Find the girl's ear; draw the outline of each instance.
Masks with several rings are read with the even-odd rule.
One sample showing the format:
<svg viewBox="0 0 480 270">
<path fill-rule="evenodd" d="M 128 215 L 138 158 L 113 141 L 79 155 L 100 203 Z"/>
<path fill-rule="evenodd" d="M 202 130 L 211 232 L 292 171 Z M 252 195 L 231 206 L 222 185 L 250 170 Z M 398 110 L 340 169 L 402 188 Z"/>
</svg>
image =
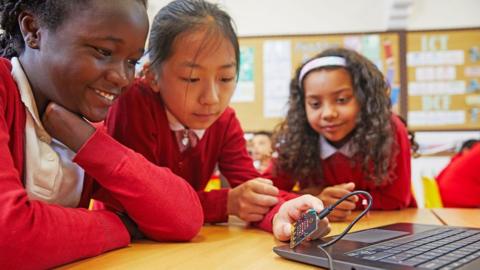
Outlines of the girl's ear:
<svg viewBox="0 0 480 270">
<path fill-rule="evenodd" d="M 158 82 L 158 77 L 155 73 L 155 71 L 151 68 L 149 63 L 147 63 L 143 66 L 142 70 L 142 74 L 143 72 L 145 82 L 150 85 L 151 89 L 155 92 L 157 93 L 161 90 L 160 89 Z"/>
<path fill-rule="evenodd" d="M 40 49 L 40 40 L 41 36 L 37 17 L 30 13 L 22 10 L 18 17 L 18 22 L 20 30 L 24 39 L 25 45 L 33 49 Z"/>
</svg>

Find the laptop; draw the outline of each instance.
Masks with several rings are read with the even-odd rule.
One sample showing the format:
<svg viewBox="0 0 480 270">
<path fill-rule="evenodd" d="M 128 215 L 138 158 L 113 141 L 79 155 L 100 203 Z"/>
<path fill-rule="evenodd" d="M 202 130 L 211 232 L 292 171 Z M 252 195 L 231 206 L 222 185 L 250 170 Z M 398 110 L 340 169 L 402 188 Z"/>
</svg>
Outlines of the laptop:
<svg viewBox="0 0 480 270">
<path fill-rule="evenodd" d="M 334 269 L 341 270 L 390 269 L 394 270 L 421 269 L 437 269 L 448 270 L 452 269 L 471 270 L 480 270 L 480 229 L 460 227 L 406 223 L 397 223 L 350 233 L 334 244 L 324 249 L 332 256 Z M 324 239 L 304 242 L 292 249 L 288 245 L 274 246 L 273 251 L 281 257 L 291 260 L 327 268 L 328 262 L 324 253 L 317 247 L 335 237 L 329 237 Z"/>
</svg>

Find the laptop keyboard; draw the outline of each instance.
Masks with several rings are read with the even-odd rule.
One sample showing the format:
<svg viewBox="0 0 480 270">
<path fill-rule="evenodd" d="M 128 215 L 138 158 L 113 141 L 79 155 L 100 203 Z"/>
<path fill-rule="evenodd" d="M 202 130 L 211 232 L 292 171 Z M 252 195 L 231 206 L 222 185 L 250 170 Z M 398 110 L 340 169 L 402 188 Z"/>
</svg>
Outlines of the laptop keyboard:
<svg viewBox="0 0 480 270">
<path fill-rule="evenodd" d="M 463 265 L 480 258 L 480 230 L 474 230 L 451 228 L 439 228 L 380 243 L 346 253 L 347 256 L 373 261 L 384 262 L 423 269 L 437 269 L 446 270 L 455 269 Z"/>
</svg>

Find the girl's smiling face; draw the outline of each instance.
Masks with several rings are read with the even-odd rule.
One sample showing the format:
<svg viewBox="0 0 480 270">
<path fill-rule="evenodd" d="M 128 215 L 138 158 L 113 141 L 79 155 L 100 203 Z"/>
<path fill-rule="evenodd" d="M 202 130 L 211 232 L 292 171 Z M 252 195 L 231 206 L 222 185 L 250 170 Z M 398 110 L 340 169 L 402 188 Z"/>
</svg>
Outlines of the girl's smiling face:
<svg viewBox="0 0 480 270">
<path fill-rule="evenodd" d="M 148 21 L 145 6 L 137 0 L 103 0 L 101 1 L 92 1 L 76 11 L 69 14 L 59 26 L 53 30 L 45 28 L 40 23 L 38 30 L 35 34 L 38 38 L 38 48 L 27 48 L 20 58 L 32 86 L 37 104 L 41 114 L 49 101 L 54 101 L 67 109 L 84 117 L 95 123 L 104 119 L 111 104 L 134 79 L 134 66 L 143 53 L 144 45 L 148 30 Z"/>
</svg>

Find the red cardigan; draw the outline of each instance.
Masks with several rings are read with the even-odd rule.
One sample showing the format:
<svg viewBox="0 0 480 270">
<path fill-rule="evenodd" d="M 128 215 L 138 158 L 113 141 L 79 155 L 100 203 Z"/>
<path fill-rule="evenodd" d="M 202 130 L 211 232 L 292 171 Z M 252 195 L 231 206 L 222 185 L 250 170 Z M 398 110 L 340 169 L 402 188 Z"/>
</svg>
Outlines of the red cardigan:
<svg viewBox="0 0 480 270">
<path fill-rule="evenodd" d="M 207 129 L 195 148 L 180 153 L 174 133 L 170 129 L 163 102 L 160 95 L 154 92 L 143 81 L 137 81 L 112 107 L 106 122 L 110 134 L 120 142 L 144 155 L 147 159 L 159 166 L 166 176 L 176 177 L 175 174 L 187 180 L 197 191 L 204 210 L 205 222 L 224 222 L 228 220 L 227 209 L 227 201 L 228 189 L 216 190 L 205 192 L 204 188 L 211 177 L 217 163 L 221 173 L 226 177 L 232 187 L 238 186 L 246 181 L 260 176 L 253 166 L 253 162 L 247 152 L 243 131 L 233 109 L 229 108 Z M 261 222 L 260 227 L 270 232 L 272 218 L 279 204 Z M 282 200 L 297 197 L 293 194 L 283 193 L 279 196 Z M 151 175 L 152 180 L 159 179 L 159 175 Z"/>
<path fill-rule="evenodd" d="M 24 188 L 24 153 L 25 109 L 20 97 L 16 84 L 11 76 L 11 63 L 7 60 L 0 57 L 0 248 L 0 269 L 42 269 L 49 268 L 83 258 L 94 256 L 109 250 L 127 246 L 130 240 L 128 232 L 117 215 L 108 210 L 90 211 L 84 208 L 68 208 L 29 199 Z M 188 240 L 197 234 L 203 223 L 202 211 L 197 195 L 185 181 L 178 177 L 169 176 L 153 181 L 148 176 L 153 174 L 162 175 L 163 172 L 142 157 L 115 141 L 102 130 L 98 130 L 80 149 L 74 159 L 86 172 L 98 180 L 99 198 L 106 194 L 113 196 L 136 222 L 145 235 L 156 240 Z M 81 201 L 78 207 L 87 207 L 94 188 L 94 183 L 90 177 L 86 177 Z"/>
<path fill-rule="evenodd" d="M 480 166 L 480 143 L 472 148 L 469 152 L 458 157 L 452 160 L 450 164 L 445 168 L 437 178 L 440 193 L 445 207 L 480 207 L 480 169 L 476 166 Z"/>
<path fill-rule="evenodd" d="M 396 166 L 394 172 L 396 178 L 390 183 L 386 183 L 376 186 L 371 181 L 367 181 L 364 173 L 359 162 L 352 167 L 350 158 L 338 152 L 326 159 L 321 161 L 323 173 L 323 178 L 316 181 L 318 185 L 331 186 L 349 182 L 355 182 L 355 190 L 364 190 L 369 192 L 372 196 L 373 200 L 372 209 L 390 210 L 408 207 L 416 207 L 416 203 L 411 191 L 410 144 L 405 126 L 395 115 L 392 122 L 395 132 L 395 137 L 397 141 L 399 149 L 396 159 Z M 288 176 L 288 173 L 282 173 L 277 176 L 273 176 L 274 168 L 274 162 L 264 174 L 264 175 L 274 180 L 275 185 L 284 190 L 292 190 L 295 183 L 292 178 Z"/>
</svg>

